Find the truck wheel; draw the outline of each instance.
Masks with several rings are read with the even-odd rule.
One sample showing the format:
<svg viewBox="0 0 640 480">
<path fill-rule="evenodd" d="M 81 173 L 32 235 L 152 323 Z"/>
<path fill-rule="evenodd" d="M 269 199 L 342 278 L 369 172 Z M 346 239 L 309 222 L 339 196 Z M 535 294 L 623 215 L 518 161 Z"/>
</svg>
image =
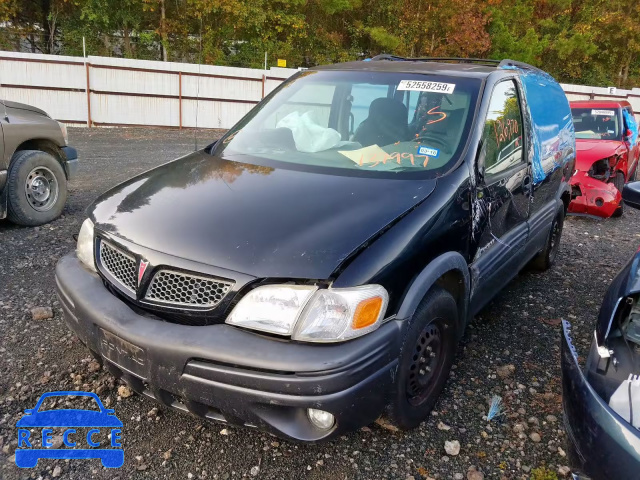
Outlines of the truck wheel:
<svg viewBox="0 0 640 480">
<path fill-rule="evenodd" d="M 554 264 L 559 248 L 563 228 L 564 218 L 564 208 L 559 211 L 554 220 L 544 249 L 534 257 L 530 263 L 530 265 L 533 269 L 541 271 L 546 271 Z"/>
<path fill-rule="evenodd" d="M 32 150 L 18 151 L 13 157 L 9 169 L 7 182 L 8 194 L 8 216 L 9 220 L 19 225 L 34 226 L 45 224 L 56 218 L 62 213 L 67 197 L 67 190 L 65 173 L 60 163 L 50 154 L 42 151 Z"/>
<path fill-rule="evenodd" d="M 445 384 L 456 353 L 458 314 L 456 303 L 451 294 L 439 287 L 435 287 L 425 297 L 410 320 L 407 335 L 400 354 L 397 379 L 394 386 L 388 411 L 391 422 L 401 429 L 410 429 L 416 427 L 428 416 Z"/>
<path fill-rule="evenodd" d="M 612 183 L 621 194 L 625 184 L 625 180 L 623 172 L 617 172 L 615 178 Z M 625 202 L 621 201 L 618 207 L 611 216 L 617 219 L 623 215 L 624 207 L 624 203 Z"/>
</svg>

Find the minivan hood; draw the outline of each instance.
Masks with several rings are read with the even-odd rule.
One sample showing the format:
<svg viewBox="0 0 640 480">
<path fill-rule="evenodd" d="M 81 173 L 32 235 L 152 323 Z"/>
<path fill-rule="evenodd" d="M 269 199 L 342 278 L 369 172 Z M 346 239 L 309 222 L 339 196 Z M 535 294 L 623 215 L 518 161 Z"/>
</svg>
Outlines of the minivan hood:
<svg viewBox="0 0 640 480">
<path fill-rule="evenodd" d="M 150 249 L 202 263 L 262 278 L 290 278 L 327 279 L 345 259 L 385 227 L 424 200 L 435 188 L 436 180 L 379 178 L 353 176 L 360 172 L 352 171 L 352 176 L 345 176 L 297 170 L 295 165 L 285 168 L 274 168 L 218 158 L 199 151 L 146 172 L 118 186 L 102 195 L 89 210 L 97 229 Z"/>
</svg>

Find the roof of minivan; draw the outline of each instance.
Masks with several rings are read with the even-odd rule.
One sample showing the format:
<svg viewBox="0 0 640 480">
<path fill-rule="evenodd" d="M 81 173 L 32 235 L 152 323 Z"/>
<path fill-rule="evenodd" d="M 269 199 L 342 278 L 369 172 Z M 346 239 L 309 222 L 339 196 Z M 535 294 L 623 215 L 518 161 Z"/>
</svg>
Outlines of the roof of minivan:
<svg viewBox="0 0 640 480">
<path fill-rule="evenodd" d="M 581 101 L 570 101 L 570 106 L 578 108 L 617 108 L 630 106 L 629 102 L 625 100 L 585 100 Z"/>
<path fill-rule="evenodd" d="M 426 61 L 417 61 L 405 60 L 401 61 L 379 60 L 372 61 L 356 61 L 327 65 L 310 68 L 309 70 L 332 71 L 358 71 L 381 72 L 420 73 L 459 76 L 482 79 L 498 69 L 495 66 L 466 63 L 453 63 Z"/>
</svg>

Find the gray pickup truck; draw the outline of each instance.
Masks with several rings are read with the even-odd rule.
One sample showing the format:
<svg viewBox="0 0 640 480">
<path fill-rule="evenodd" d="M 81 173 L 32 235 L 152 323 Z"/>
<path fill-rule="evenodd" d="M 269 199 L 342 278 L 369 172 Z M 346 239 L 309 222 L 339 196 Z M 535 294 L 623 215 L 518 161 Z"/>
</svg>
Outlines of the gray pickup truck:
<svg viewBox="0 0 640 480">
<path fill-rule="evenodd" d="M 32 226 L 48 223 L 60 215 L 64 207 L 67 196 L 67 181 L 76 173 L 78 162 L 76 150 L 69 146 L 66 126 L 54 120 L 45 112 L 33 106 L 0 99 L 0 219 L 7 218 L 16 224 Z"/>
</svg>

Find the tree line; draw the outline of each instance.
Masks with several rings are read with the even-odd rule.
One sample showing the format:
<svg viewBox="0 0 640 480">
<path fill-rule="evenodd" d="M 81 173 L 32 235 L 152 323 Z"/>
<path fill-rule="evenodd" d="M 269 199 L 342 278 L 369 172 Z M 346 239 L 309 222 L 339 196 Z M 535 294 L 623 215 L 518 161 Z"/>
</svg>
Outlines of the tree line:
<svg viewBox="0 0 640 480">
<path fill-rule="evenodd" d="M 640 2 L 624 0 L 229 0 L 0 0 L 0 49 L 82 56 L 84 36 L 87 54 L 261 68 L 267 51 L 268 65 L 274 66 L 277 58 L 286 59 L 288 67 L 303 67 L 365 58 L 384 53 L 415 57 L 471 57 L 519 60 L 541 67 L 562 82 L 629 88 L 640 85 Z"/>
</svg>

